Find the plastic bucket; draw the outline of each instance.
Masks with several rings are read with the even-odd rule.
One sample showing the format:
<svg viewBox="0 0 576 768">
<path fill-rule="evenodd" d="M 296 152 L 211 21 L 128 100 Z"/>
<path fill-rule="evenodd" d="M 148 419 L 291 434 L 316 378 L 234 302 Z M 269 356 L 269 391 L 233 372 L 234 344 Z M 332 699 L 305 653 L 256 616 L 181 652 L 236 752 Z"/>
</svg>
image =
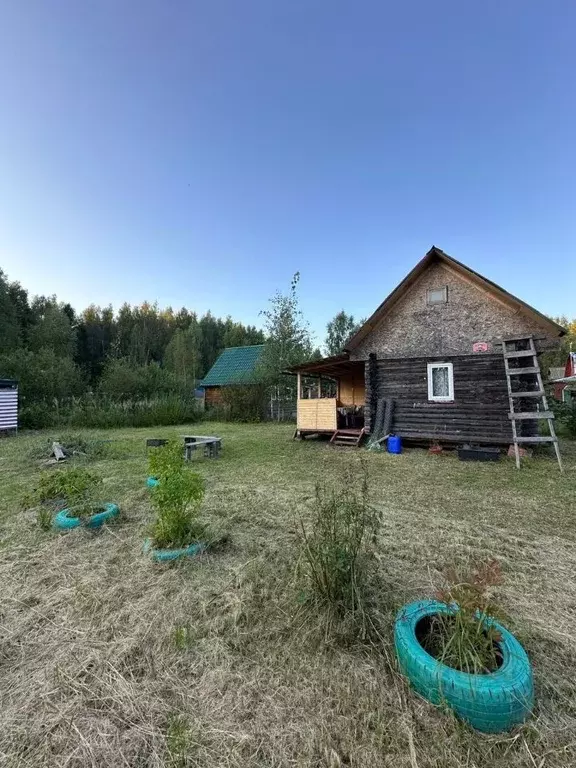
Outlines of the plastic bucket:
<svg viewBox="0 0 576 768">
<path fill-rule="evenodd" d="M 394 454 L 400 454 L 402 451 L 402 446 L 401 437 L 394 435 L 390 435 L 387 441 L 387 452 Z"/>
</svg>

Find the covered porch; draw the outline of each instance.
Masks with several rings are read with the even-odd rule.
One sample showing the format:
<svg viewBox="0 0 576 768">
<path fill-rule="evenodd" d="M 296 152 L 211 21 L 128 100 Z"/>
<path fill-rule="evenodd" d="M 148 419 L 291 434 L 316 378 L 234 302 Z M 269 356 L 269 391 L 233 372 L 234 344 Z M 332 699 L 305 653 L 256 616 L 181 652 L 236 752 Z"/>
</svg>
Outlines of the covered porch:
<svg viewBox="0 0 576 768">
<path fill-rule="evenodd" d="M 297 376 L 297 435 L 303 437 L 313 434 L 330 434 L 337 443 L 340 436 L 349 441 L 362 436 L 364 431 L 365 381 L 365 365 L 363 361 L 352 361 L 344 354 L 305 363 L 292 367 L 289 371 Z"/>
</svg>

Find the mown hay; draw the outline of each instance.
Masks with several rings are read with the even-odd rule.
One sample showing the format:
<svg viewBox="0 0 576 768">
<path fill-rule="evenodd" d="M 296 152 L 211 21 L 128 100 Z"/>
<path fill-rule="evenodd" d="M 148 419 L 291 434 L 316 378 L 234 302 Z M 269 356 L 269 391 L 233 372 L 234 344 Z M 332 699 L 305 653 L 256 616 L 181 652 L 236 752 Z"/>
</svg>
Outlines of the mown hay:
<svg viewBox="0 0 576 768">
<path fill-rule="evenodd" d="M 576 456 L 568 454 L 563 478 L 548 459 L 532 460 L 519 474 L 507 460 L 497 465 L 460 464 L 454 457 L 415 451 L 399 456 L 366 454 L 373 497 L 382 510 L 383 526 L 378 548 L 379 582 L 387 588 L 374 597 L 382 640 L 371 644 L 344 644 L 315 630 L 323 623 L 299 607 L 294 557 L 298 517 L 307 512 L 316 480 L 335 478 L 356 455 L 320 444 L 291 442 L 289 426 L 203 426 L 205 431 L 223 434 L 224 457 L 197 463 L 207 482 L 205 513 L 212 527 L 231 532 L 232 544 L 227 549 L 170 567 L 154 565 L 141 554 L 142 539 L 151 519 L 143 444 L 150 431 L 116 432 L 126 447 L 91 464 L 105 479 L 106 497 L 121 504 L 123 519 L 98 533 L 78 529 L 62 536 L 41 530 L 33 513 L 21 513 L 15 504 L 39 468 L 29 456 L 29 437 L 0 442 L 4 486 L 1 493 L 0 764 L 16 768 L 51 766 L 152 768 L 162 766 L 377 768 L 562 768 L 576 764 L 576 540 L 573 499 L 576 488 Z M 518 732 L 496 736 L 480 736 L 414 695 L 395 671 L 391 641 L 394 608 L 404 601 L 427 593 L 447 564 L 469 557 L 493 556 L 501 563 L 506 581 L 498 593 L 534 663 L 537 694 L 536 716 Z M 167 438 L 184 430 L 159 430 Z"/>
</svg>

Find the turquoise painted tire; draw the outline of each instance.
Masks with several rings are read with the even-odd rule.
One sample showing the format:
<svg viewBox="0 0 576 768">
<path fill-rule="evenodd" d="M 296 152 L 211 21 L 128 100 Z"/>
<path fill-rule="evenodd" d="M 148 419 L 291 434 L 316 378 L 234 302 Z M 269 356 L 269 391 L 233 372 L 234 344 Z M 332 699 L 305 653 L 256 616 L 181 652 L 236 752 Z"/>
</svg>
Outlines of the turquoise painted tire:
<svg viewBox="0 0 576 768">
<path fill-rule="evenodd" d="M 155 477 L 151 476 L 147 478 L 147 485 L 149 488 L 153 488 L 158 486 L 159 484 L 159 480 Z"/>
<path fill-rule="evenodd" d="M 404 606 L 397 615 L 395 626 L 395 648 L 400 669 L 417 692 L 433 704 L 447 703 L 458 716 L 480 731 L 491 733 L 506 731 L 526 720 L 532 710 L 534 697 L 532 669 L 526 653 L 514 636 L 495 620 L 486 618 L 486 624 L 497 628 L 503 638 L 499 644 L 503 659 L 502 665 L 493 673 L 476 675 L 465 673 L 447 666 L 428 654 L 420 644 L 416 636 L 416 625 L 424 618 L 440 613 L 453 613 L 456 609 L 443 603 L 431 600 L 422 600 Z"/>
<path fill-rule="evenodd" d="M 160 562 L 166 562 L 175 560 L 184 557 L 192 557 L 202 553 L 206 549 L 206 545 L 202 543 L 194 543 L 185 548 L 171 549 L 156 549 L 152 547 L 152 543 L 150 539 L 146 539 L 144 543 L 143 550 L 145 554 L 150 554 L 153 560 Z"/>
<path fill-rule="evenodd" d="M 95 528 L 100 527 L 103 523 L 119 514 L 119 506 L 113 503 L 105 503 L 103 511 L 93 514 L 84 525 L 90 528 Z M 69 530 L 80 526 L 83 524 L 81 519 L 73 516 L 73 511 L 68 509 L 64 509 L 55 516 L 54 523 L 54 527 L 60 530 Z"/>
</svg>

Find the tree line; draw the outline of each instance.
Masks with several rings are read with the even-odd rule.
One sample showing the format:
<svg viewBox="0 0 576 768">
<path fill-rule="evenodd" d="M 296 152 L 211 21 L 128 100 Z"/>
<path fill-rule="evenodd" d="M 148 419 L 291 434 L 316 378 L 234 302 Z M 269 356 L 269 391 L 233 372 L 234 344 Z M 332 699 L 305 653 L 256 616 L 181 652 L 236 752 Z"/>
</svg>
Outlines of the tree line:
<svg viewBox="0 0 576 768">
<path fill-rule="evenodd" d="M 176 311 L 147 302 L 134 306 L 125 303 L 115 312 L 112 307 L 90 306 L 79 312 L 55 296 L 31 296 L 19 283 L 10 281 L 0 269 L 0 378 L 15 378 L 19 383 L 22 424 L 26 426 L 47 426 L 55 421 L 50 414 L 88 397 L 92 408 L 96 398 L 135 402 L 168 396 L 192 399 L 194 388 L 211 367 L 225 347 L 267 343 L 260 374 L 268 389 L 275 391 L 277 401 L 289 399 L 294 386 L 293 378 L 282 375 L 287 367 L 311 358 L 322 357 L 322 351 L 314 346 L 309 327 L 300 310 L 297 289 L 299 274 L 295 274 L 287 293 L 277 292 L 261 312 L 263 329 L 235 321 L 231 317 L 217 318 L 209 311 L 202 315 L 186 308 Z M 353 317 L 342 311 L 328 325 L 323 353 L 337 354 L 358 326 Z"/>
<path fill-rule="evenodd" d="M 137 401 L 169 395 L 192 399 L 194 388 L 226 347 L 266 343 L 262 367 L 263 381 L 278 403 L 293 397 L 294 380 L 282 374 L 290 366 L 311 358 L 338 354 L 363 323 L 342 310 L 328 323 L 323 349 L 314 346 L 309 327 L 300 309 L 297 292 L 299 274 L 295 274 L 287 293 L 277 292 L 262 311 L 263 329 L 235 321 L 231 317 L 217 318 L 209 311 L 201 316 L 185 307 L 177 311 L 146 302 L 133 307 L 125 302 L 116 313 L 112 307 L 91 306 L 80 312 L 53 296 L 31 296 L 18 282 L 10 282 L 0 269 L 0 378 L 16 378 L 19 382 L 21 406 L 34 411 L 26 426 L 41 426 L 45 421 L 39 417 L 72 398 L 101 396 L 117 401 Z M 545 355 L 544 366 L 563 365 L 570 350 L 576 351 L 576 318 L 555 317 L 568 331 L 559 348 Z"/>
<path fill-rule="evenodd" d="M 111 307 L 90 306 L 78 314 L 71 305 L 60 301 L 54 296 L 31 297 L 19 283 L 11 282 L 0 270 L 0 378 L 19 379 L 22 404 L 47 403 L 91 392 L 117 397 L 145 397 L 164 392 L 192 391 L 196 383 L 208 370 L 225 347 L 264 343 L 264 333 L 255 327 L 237 322 L 228 317 L 221 319 L 208 312 L 201 316 L 185 308 L 176 311 L 146 302 L 138 306 L 122 305 L 116 313 Z"/>
<path fill-rule="evenodd" d="M 563 327 L 567 333 L 561 339 L 559 343 L 554 349 L 548 350 L 541 355 L 540 365 L 545 374 L 549 373 L 547 368 L 564 366 L 568 358 L 569 352 L 576 352 L 576 318 L 571 320 L 565 315 L 560 316 L 554 316 L 550 318 Z"/>
</svg>

